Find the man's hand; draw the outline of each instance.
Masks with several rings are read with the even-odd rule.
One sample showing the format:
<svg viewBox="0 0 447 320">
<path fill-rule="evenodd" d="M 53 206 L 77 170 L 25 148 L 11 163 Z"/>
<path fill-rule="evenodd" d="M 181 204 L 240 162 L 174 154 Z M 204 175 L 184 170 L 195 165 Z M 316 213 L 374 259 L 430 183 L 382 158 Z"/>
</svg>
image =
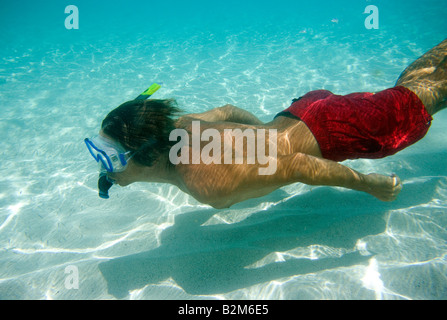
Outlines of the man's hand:
<svg viewBox="0 0 447 320">
<path fill-rule="evenodd" d="M 391 201 L 395 200 L 402 189 L 402 184 L 400 179 L 395 175 L 388 176 L 379 174 L 372 173 L 364 176 L 367 188 L 365 191 L 379 199 L 383 201 Z"/>
</svg>

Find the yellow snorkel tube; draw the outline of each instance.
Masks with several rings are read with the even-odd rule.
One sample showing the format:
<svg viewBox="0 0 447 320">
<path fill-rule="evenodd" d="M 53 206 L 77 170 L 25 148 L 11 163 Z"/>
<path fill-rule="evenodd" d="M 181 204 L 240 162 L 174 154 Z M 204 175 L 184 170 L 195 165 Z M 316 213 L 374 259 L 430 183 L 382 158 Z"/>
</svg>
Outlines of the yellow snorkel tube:
<svg viewBox="0 0 447 320">
<path fill-rule="evenodd" d="M 161 85 L 156 83 L 153 83 L 153 84 L 136 98 L 133 100 L 143 100 L 147 99 L 157 91 L 157 90 L 161 88 Z"/>
</svg>

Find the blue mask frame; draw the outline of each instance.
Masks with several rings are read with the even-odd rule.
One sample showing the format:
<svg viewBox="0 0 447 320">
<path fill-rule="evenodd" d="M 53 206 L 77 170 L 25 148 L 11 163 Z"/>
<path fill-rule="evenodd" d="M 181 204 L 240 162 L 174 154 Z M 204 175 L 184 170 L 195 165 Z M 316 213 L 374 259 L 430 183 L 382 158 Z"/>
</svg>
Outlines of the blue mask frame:
<svg viewBox="0 0 447 320">
<path fill-rule="evenodd" d="M 127 167 L 128 162 L 132 156 L 130 151 L 124 152 L 120 152 L 115 148 L 108 143 L 106 144 L 109 153 L 99 147 L 95 145 L 94 141 L 88 138 L 85 138 L 84 141 L 89 151 L 92 156 L 98 163 L 100 162 L 107 172 L 120 172 L 124 171 Z M 114 151 L 113 153 L 109 151 Z"/>
</svg>

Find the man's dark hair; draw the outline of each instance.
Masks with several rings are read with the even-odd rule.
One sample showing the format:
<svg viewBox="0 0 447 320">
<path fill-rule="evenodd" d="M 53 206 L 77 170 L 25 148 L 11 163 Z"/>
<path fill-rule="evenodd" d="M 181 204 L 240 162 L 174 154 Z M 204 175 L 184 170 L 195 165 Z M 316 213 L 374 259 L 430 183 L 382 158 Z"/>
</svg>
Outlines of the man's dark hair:
<svg viewBox="0 0 447 320">
<path fill-rule="evenodd" d="M 120 143 L 127 150 L 135 153 L 133 157 L 134 161 L 142 165 L 151 166 L 158 157 L 168 151 L 177 141 L 169 141 L 169 135 L 172 130 L 175 129 L 173 117 L 181 112 L 174 99 L 159 100 L 151 99 L 149 100 L 134 100 L 126 102 L 110 112 L 103 121 L 101 127 L 104 133 Z"/>
</svg>

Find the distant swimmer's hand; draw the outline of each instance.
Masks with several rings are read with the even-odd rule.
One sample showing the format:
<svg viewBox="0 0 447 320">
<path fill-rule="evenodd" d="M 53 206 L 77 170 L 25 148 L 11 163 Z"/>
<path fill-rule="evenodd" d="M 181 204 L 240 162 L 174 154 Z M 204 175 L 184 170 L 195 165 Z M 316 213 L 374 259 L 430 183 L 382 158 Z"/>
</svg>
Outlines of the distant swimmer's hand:
<svg viewBox="0 0 447 320">
<path fill-rule="evenodd" d="M 377 198 L 383 201 L 391 201 L 395 200 L 402 189 L 402 184 L 400 179 L 394 173 L 390 176 L 372 173 L 367 175 L 366 176 L 367 189 L 366 191 Z"/>
</svg>

